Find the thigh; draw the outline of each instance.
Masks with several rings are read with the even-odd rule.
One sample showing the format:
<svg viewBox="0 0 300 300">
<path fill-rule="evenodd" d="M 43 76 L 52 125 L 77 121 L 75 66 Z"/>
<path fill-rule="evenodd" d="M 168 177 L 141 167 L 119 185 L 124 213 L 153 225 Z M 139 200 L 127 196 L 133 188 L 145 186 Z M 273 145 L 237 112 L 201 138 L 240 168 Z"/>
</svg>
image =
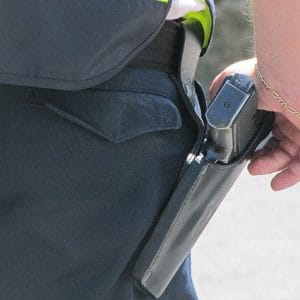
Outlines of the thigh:
<svg viewBox="0 0 300 300">
<path fill-rule="evenodd" d="M 166 74 L 154 71 L 127 68 L 110 81 L 91 89 L 74 92 L 6 86 L 0 86 L 0 155 L 1 161 L 0 180 L 0 283 L 1 295 L 5 299 L 147 299 L 135 289 L 130 276 L 134 259 L 170 194 L 178 173 L 195 139 L 196 129 L 181 102 L 175 87 Z"/>
</svg>

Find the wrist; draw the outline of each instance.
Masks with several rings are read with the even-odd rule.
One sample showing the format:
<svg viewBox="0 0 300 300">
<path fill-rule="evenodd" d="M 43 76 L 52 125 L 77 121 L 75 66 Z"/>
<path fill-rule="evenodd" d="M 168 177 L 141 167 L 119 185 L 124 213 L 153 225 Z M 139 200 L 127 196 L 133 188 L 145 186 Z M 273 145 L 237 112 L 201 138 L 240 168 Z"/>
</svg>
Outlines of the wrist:
<svg viewBox="0 0 300 300">
<path fill-rule="evenodd" d="M 255 83 L 257 90 L 258 101 L 261 102 L 261 101 L 265 102 L 266 110 L 271 110 L 275 112 L 279 112 L 289 119 L 299 127 L 300 127 L 300 103 L 298 100 L 298 96 L 300 93 L 296 85 L 296 89 L 292 89 L 287 92 L 281 80 L 274 80 L 274 84 L 271 84 L 272 80 L 267 78 L 261 70 L 261 65 L 258 65 L 258 61 L 255 64 L 255 71 L 253 74 L 253 79 Z M 270 75 L 269 78 L 274 77 L 274 72 L 266 72 Z M 290 83 L 285 86 L 289 87 Z M 262 66 L 266 66 L 265 64 Z M 278 82 L 278 84 L 275 83 Z"/>
</svg>

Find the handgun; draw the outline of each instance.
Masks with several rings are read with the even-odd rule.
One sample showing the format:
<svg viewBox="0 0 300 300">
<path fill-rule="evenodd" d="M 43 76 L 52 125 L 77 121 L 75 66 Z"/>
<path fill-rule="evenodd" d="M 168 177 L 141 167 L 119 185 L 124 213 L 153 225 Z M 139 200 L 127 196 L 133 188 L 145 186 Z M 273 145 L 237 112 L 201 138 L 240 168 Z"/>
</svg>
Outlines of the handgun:
<svg viewBox="0 0 300 300">
<path fill-rule="evenodd" d="M 205 155 L 209 160 L 226 164 L 233 160 L 241 154 L 253 136 L 261 122 L 266 112 L 257 109 L 257 104 L 255 88 L 253 81 L 247 76 L 239 73 L 226 77 L 221 87 L 208 108 L 206 112 L 206 119 L 208 126 L 208 136 L 204 151 Z"/>
</svg>

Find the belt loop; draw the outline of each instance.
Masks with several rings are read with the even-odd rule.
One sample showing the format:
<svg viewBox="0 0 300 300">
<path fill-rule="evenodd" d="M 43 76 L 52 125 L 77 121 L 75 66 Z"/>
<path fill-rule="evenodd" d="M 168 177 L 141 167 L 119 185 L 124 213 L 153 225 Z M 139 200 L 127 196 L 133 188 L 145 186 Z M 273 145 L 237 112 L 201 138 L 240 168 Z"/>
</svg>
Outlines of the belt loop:
<svg viewBox="0 0 300 300">
<path fill-rule="evenodd" d="M 189 103 L 192 107 L 192 108 L 196 113 L 202 124 L 204 127 L 204 122 L 201 114 L 201 110 L 195 87 L 195 75 L 199 59 L 202 49 L 202 42 L 203 32 L 202 28 L 197 21 L 189 20 L 185 20 L 180 23 L 182 28 L 182 46 L 178 69 L 178 77 L 189 101 Z"/>
<path fill-rule="evenodd" d="M 203 31 L 201 27 L 198 23 L 194 21 L 186 20 L 181 23 L 183 33 L 183 37 L 181 54 L 181 58 L 179 62 L 178 72 L 179 77 L 185 90 L 187 95 L 191 101 L 192 104 L 195 104 L 196 97 L 195 96 L 194 80 L 199 58 L 202 50 L 201 42 L 203 34 Z"/>
</svg>

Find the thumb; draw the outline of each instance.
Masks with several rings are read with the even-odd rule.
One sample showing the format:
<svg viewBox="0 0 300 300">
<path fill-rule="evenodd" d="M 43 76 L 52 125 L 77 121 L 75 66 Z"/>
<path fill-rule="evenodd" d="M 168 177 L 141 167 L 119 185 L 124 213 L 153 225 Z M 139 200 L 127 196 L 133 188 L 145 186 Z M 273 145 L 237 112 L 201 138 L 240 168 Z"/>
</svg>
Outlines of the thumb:
<svg viewBox="0 0 300 300">
<path fill-rule="evenodd" d="M 215 77 L 210 86 L 209 91 L 209 96 L 211 100 L 217 93 L 221 86 L 222 86 L 223 82 L 227 76 L 227 72 L 223 71 Z"/>
</svg>

